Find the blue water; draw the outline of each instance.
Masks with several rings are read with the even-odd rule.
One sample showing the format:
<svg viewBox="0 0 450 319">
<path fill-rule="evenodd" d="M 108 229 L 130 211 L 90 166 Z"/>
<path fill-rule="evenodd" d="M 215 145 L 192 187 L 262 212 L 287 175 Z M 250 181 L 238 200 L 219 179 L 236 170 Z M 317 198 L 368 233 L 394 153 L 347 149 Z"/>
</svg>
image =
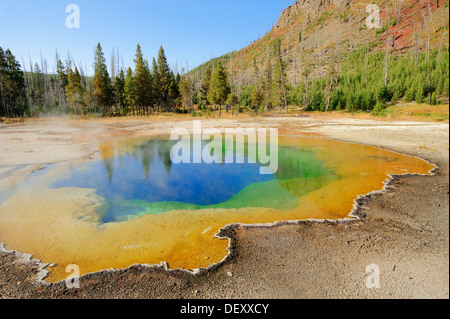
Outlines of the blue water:
<svg viewBox="0 0 450 319">
<path fill-rule="evenodd" d="M 167 202 L 181 202 L 186 204 L 205 205 L 213 205 L 226 202 L 246 187 L 254 183 L 266 182 L 276 178 L 272 175 L 260 175 L 260 164 L 249 164 L 247 158 L 243 164 L 173 164 L 170 159 L 170 150 L 175 143 L 171 141 L 154 139 L 134 148 L 130 153 L 122 153 L 106 159 L 73 166 L 69 178 L 61 180 L 51 185 L 51 188 L 71 187 L 96 189 L 98 194 L 112 203 L 123 200 L 142 200 L 150 203 Z M 140 209 L 136 207 L 125 207 L 121 205 L 111 205 L 110 211 L 102 222 L 110 222 L 122 215 L 138 214 Z"/>
</svg>

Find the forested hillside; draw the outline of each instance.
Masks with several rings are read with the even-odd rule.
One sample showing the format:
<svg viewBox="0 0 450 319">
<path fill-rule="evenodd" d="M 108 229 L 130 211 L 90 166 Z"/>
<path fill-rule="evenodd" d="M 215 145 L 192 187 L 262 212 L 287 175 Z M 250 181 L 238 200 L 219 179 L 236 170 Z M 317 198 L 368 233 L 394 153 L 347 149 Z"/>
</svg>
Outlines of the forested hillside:
<svg viewBox="0 0 450 319">
<path fill-rule="evenodd" d="M 378 103 L 380 109 L 387 103 L 401 100 L 432 103 L 448 103 L 449 90 L 448 77 L 449 59 L 448 50 L 449 36 L 448 1 L 424 0 L 405 0 L 373 1 L 379 11 L 379 22 L 377 28 L 373 17 L 375 12 L 369 3 L 356 0 L 333 0 L 315 1 L 299 0 L 283 12 L 279 20 L 268 34 L 247 47 L 207 62 L 191 72 L 191 76 L 200 84 L 208 80 L 209 69 L 220 63 L 227 69 L 232 90 L 243 107 L 265 109 L 286 107 L 285 105 L 298 106 L 308 110 L 373 110 Z M 285 82 L 286 96 L 282 96 L 282 82 Z"/>
</svg>

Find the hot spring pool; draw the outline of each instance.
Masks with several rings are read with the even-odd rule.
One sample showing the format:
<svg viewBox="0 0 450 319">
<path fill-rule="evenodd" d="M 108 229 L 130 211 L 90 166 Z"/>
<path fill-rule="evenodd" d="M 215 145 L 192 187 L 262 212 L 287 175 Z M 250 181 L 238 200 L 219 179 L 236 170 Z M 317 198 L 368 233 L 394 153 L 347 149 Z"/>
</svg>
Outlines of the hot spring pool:
<svg viewBox="0 0 450 319">
<path fill-rule="evenodd" d="M 222 260 L 227 254 L 228 240 L 215 237 L 221 228 L 231 223 L 262 224 L 293 220 L 354 218 L 351 214 L 357 196 L 382 189 L 389 175 L 410 173 L 427 174 L 435 167 L 425 161 L 372 147 L 317 139 L 303 139 L 295 137 L 280 137 L 278 169 L 274 175 L 260 175 L 261 163 L 249 163 L 247 152 L 235 155 L 243 160 L 244 164 L 173 164 L 169 154 L 175 142 L 163 137 L 144 139 L 119 140 L 102 143 L 99 159 L 51 165 L 35 172 L 0 195 L 0 243 L 6 243 L 6 248 L 30 254 L 45 263 L 52 263 L 46 281 L 55 282 L 67 278 L 66 266 L 77 264 L 82 274 L 113 268 L 126 268 L 134 264 L 156 264 L 167 262 L 170 268 L 196 269 L 207 267 Z M 232 156 L 224 147 L 223 156 Z"/>
</svg>

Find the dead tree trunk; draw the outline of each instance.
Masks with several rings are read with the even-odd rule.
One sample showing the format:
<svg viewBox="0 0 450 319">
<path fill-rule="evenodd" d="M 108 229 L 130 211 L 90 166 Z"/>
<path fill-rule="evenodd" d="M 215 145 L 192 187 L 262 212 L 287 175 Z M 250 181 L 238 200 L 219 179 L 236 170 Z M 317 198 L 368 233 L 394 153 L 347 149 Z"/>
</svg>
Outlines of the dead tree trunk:
<svg viewBox="0 0 450 319">
<path fill-rule="evenodd" d="M 387 2 L 387 19 L 386 38 L 386 55 L 385 70 L 385 74 L 384 85 L 387 86 L 388 82 L 388 78 L 389 60 L 389 15 L 389 5 Z"/>
</svg>

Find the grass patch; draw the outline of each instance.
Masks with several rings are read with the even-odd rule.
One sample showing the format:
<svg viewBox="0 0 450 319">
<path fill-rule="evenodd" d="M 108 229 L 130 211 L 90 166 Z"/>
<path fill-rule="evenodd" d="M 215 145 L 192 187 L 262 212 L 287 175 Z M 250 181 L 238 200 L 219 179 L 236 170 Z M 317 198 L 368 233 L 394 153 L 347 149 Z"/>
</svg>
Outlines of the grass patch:
<svg viewBox="0 0 450 319">
<path fill-rule="evenodd" d="M 401 119 L 405 119 L 426 121 L 449 122 L 449 105 L 439 105 L 431 106 L 427 104 L 406 103 L 402 103 L 396 105 L 388 106 L 385 111 L 386 115 L 390 118 Z"/>
</svg>

